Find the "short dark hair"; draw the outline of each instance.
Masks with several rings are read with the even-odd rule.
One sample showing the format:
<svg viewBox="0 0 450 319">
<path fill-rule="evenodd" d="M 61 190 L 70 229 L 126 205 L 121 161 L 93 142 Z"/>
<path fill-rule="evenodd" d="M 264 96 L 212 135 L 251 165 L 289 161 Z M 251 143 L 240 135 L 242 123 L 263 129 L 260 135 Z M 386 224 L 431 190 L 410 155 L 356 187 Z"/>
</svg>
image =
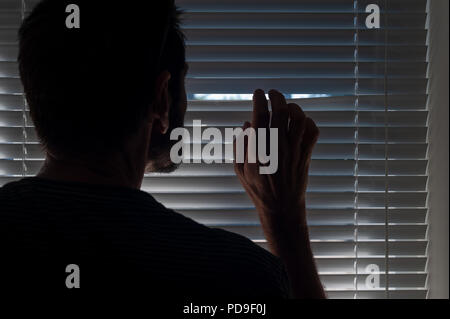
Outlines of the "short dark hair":
<svg viewBox="0 0 450 319">
<path fill-rule="evenodd" d="M 90 154 L 120 150 L 128 138 L 134 134 L 146 118 L 153 99 L 156 78 L 162 70 L 168 70 L 172 76 L 169 85 L 170 94 L 176 96 L 177 87 L 185 65 L 185 55 L 184 38 L 179 26 L 179 11 L 172 0 L 133 1 L 128 0 L 119 7 L 114 1 L 96 0 L 42 0 L 24 21 L 19 31 L 19 54 L 18 58 L 20 74 L 32 118 L 41 143 L 49 150 L 63 155 Z M 65 9 L 68 4 L 77 4 L 80 9 L 80 28 L 67 29 L 65 22 L 68 14 Z"/>
</svg>

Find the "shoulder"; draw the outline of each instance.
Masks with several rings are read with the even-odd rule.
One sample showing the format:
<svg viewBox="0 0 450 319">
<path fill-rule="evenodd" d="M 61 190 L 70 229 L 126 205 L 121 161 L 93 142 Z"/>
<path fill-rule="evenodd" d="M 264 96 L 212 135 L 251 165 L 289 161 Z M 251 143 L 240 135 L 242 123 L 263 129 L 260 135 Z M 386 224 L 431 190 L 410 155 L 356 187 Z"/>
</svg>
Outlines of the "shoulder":
<svg viewBox="0 0 450 319">
<path fill-rule="evenodd" d="M 207 256 L 209 265 L 215 265 L 223 278 L 227 278 L 237 286 L 243 289 L 252 289 L 253 293 L 246 290 L 246 294 L 289 298 L 289 284 L 287 274 L 283 264 L 279 258 L 242 235 L 218 228 L 211 228 L 200 224 L 176 212 L 171 212 L 184 220 L 184 224 L 195 231 L 199 236 L 201 243 L 197 243 L 201 248 L 203 254 Z"/>
<path fill-rule="evenodd" d="M 7 183 L 0 187 L 0 199 L 5 199 L 3 200 L 15 198 L 16 195 L 20 194 L 20 190 L 22 189 L 22 182 L 20 181 L 13 181 Z"/>
<path fill-rule="evenodd" d="M 184 233 L 202 242 L 202 247 L 211 249 L 212 255 L 217 254 L 224 257 L 229 256 L 240 257 L 238 260 L 242 263 L 242 267 L 246 263 L 254 265 L 258 264 L 272 270 L 280 270 L 281 264 L 280 259 L 265 249 L 259 246 L 245 236 L 216 227 L 211 227 L 201 224 L 186 216 L 170 209 L 168 209 L 161 205 L 167 218 L 174 224 L 179 225 L 184 231 Z"/>
<path fill-rule="evenodd" d="M 221 244 L 221 248 L 235 258 L 232 262 L 231 266 L 234 270 L 239 269 L 238 273 L 241 278 L 245 278 L 244 281 L 255 289 L 255 295 L 270 297 L 277 297 L 288 298 L 290 294 L 289 289 L 289 280 L 284 265 L 280 259 L 265 249 L 257 245 L 247 238 L 241 235 L 220 229 L 213 229 Z"/>
<path fill-rule="evenodd" d="M 33 193 L 32 190 L 30 192 L 28 185 L 19 180 L 7 183 L 0 187 L 0 204 L 1 210 L 0 218 L 4 218 L 10 214 L 17 217 L 21 210 L 20 208 L 28 203 L 26 196 L 26 193 Z"/>
<path fill-rule="evenodd" d="M 283 269 L 280 259 L 268 251 L 242 235 L 217 228 L 210 229 L 218 244 L 223 251 L 232 254 L 236 254 L 242 257 L 241 261 L 243 265 L 248 264 L 249 266 L 257 264 L 261 266 L 263 270 L 272 271 L 282 271 Z"/>
</svg>

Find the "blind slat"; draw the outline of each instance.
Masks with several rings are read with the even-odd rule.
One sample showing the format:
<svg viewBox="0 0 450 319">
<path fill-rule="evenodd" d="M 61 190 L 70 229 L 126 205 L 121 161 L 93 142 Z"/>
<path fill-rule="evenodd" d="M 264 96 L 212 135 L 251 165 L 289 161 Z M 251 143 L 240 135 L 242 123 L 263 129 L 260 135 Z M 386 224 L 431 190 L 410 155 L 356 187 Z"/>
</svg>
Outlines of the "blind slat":
<svg viewBox="0 0 450 319">
<path fill-rule="evenodd" d="M 319 0 L 305 0 L 301 1 L 295 0 L 279 0 L 275 2 L 271 0 L 259 0 L 256 6 L 254 0 L 218 0 L 213 2 L 206 0 L 177 0 L 177 4 L 187 11 L 214 12 L 238 12 L 242 11 L 259 12 L 353 12 L 354 8 L 353 1 Z M 411 12 L 415 11 L 422 12 L 425 10 L 426 0 L 389 0 L 389 10 L 393 12 L 400 11 L 407 11 Z M 365 8 L 365 6 L 372 3 L 379 4 L 384 3 L 380 0 L 359 0 L 359 8 Z"/>
<path fill-rule="evenodd" d="M 208 44 L 202 45 L 187 45 L 187 58 L 189 62 L 335 62 L 354 62 L 354 46 L 322 45 L 310 45 L 306 46 L 300 45 L 283 45 L 282 50 L 277 46 L 265 45 L 250 45 L 243 43 L 238 45 L 234 44 L 229 46 Z M 417 44 L 415 45 L 407 45 L 389 46 L 387 49 L 388 57 L 388 61 L 393 62 L 410 61 L 425 62 L 426 56 L 426 46 Z M 361 62 L 383 62 L 385 59 L 385 52 L 378 47 L 373 45 L 365 45 L 359 47 L 359 58 Z"/>
<path fill-rule="evenodd" d="M 324 13 L 320 12 L 312 13 L 271 13 L 237 12 L 227 13 L 229 12 L 216 12 L 188 13 L 184 16 L 183 23 L 183 27 L 191 29 L 244 29 L 248 28 L 253 29 L 257 28 L 268 29 L 354 29 L 353 10 L 348 13 Z M 392 13 L 388 26 L 390 28 L 423 28 L 425 24 L 426 15 L 424 11 L 423 13 Z M 365 28 L 365 19 L 360 19 L 358 26 L 360 28 Z M 383 27 L 384 23 L 380 25 Z"/>
<path fill-rule="evenodd" d="M 356 162 L 353 160 L 311 160 L 310 176 L 355 176 L 355 166 Z M 227 176 L 234 175 L 234 170 L 232 164 L 199 164 L 184 164 L 180 169 L 169 175 L 172 176 L 176 175 L 186 177 L 211 175 L 220 176 Z M 426 175 L 427 160 L 390 160 L 387 165 L 389 175 L 400 175 L 405 176 Z M 383 160 L 373 161 L 375 160 L 360 160 L 359 163 L 360 168 L 359 172 L 359 176 L 385 176 L 385 164 Z M 21 160 L 10 160 L 0 159 L 0 168 L 3 176 L 21 176 L 23 168 Z M 36 174 L 44 162 L 41 160 L 25 160 L 29 174 Z"/>
<path fill-rule="evenodd" d="M 247 29 L 234 30 L 220 29 L 184 29 L 187 36 L 187 44 L 192 45 L 264 45 L 284 46 L 285 45 L 304 45 L 327 46 L 331 45 L 354 46 L 354 30 L 323 30 L 319 29 L 303 30 L 283 30 L 265 29 L 267 30 L 255 29 L 251 30 Z M 388 45 L 424 45 L 426 37 L 426 30 L 390 30 L 389 34 Z M 360 45 L 384 46 L 385 42 L 383 30 L 360 30 Z"/>
</svg>

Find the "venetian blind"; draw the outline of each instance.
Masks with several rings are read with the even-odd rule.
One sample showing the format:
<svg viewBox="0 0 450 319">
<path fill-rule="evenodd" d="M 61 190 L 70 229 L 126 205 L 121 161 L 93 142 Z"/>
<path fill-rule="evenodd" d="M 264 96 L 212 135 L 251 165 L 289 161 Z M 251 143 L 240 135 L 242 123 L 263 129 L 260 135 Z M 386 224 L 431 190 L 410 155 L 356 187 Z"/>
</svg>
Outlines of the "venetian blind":
<svg viewBox="0 0 450 319">
<path fill-rule="evenodd" d="M 299 104 L 317 123 L 321 131 L 321 137 L 313 155 L 307 205 L 311 240 L 322 281 L 330 298 L 426 298 L 427 132 L 426 0 L 177 0 L 178 5 L 185 10 L 183 29 L 187 37 L 187 56 L 190 68 L 186 84 L 189 100 L 185 123 L 191 129 L 194 120 L 201 120 L 204 127 L 237 127 L 251 118 L 251 94 L 255 88 L 278 89 L 293 102 Z M 218 227 L 242 234 L 265 248 L 266 244 L 254 207 L 237 180 L 231 164 L 184 164 L 172 174 L 146 174 L 142 187 L 167 206 L 211 227 Z M 44 158 L 25 105 L 17 69 L 17 31 L 22 18 L 37 1 L 0 0 L 0 184 L 36 174 Z M 381 10 L 380 29 L 367 29 L 365 8 L 370 4 L 377 4 Z M 371 268 L 374 264 L 380 271 L 380 287 L 374 289 L 365 285 Z"/>
</svg>

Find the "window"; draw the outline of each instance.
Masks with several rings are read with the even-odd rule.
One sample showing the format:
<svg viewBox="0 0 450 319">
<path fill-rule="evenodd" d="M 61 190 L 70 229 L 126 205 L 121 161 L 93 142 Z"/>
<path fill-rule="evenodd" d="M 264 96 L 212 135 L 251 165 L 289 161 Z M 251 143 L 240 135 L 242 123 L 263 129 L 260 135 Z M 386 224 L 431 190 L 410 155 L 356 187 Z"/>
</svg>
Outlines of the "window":
<svg viewBox="0 0 450 319">
<path fill-rule="evenodd" d="M 321 129 L 321 137 L 314 153 L 308 195 L 308 218 L 313 248 L 323 283 L 330 298 L 426 298 L 427 164 L 427 91 L 426 0 L 177 0 L 178 4 L 186 11 L 183 27 L 187 36 L 187 51 L 190 68 L 187 81 L 189 100 L 185 124 L 192 127 L 193 120 L 201 120 L 203 125 L 222 128 L 240 126 L 251 114 L 251 94 L 255 88 L 276 88 L 302 107 Z M 200 164 L 185 164 L 172 174 L 146 174 L 142 189 L 148 191 L 167 206 L 202 223 L 243 234 L 262 246 L 266 245 L 254 208 L 235 177 L 232 164 Z M 0 4 L 0 184 L 35 174 L 41 166 L 44 157 L 37 140 L 24 101 L 16 64 L 17 51 L 16 34 L 22 17 L 37 1 L 2 0 Z M 367 29 L 365 8 L 370 4 L 377 4 L 381 10 L 381 29 Z M 372 270 L 380 270 L 380 288 L 367 287 L 366 282 Z"/>
</svg>

